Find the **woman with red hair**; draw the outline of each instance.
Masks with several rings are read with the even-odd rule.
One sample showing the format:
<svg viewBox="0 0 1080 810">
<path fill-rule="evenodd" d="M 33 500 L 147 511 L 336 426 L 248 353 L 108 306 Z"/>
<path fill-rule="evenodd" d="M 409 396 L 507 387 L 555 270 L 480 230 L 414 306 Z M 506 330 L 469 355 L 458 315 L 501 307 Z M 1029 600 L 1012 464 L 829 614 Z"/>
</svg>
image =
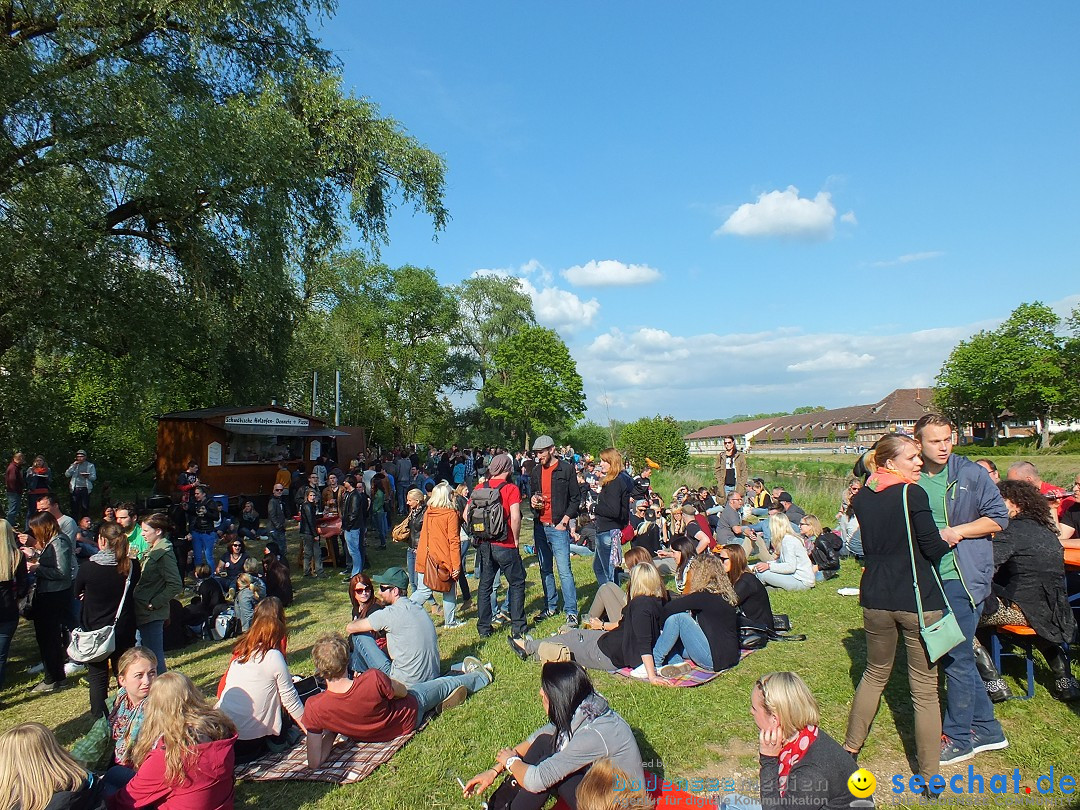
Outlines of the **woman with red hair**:
<svg viewBox="0 0 1080 810">
<path fill-rule="evenodd" d="M 226 674 L 217 707 L 229 717 L 237 727 L 236 760 L 240 763 L 250 761 L 273 749 L 277 750 L 299 740 L 300 736 L 292 722 L 304 732 L 302 703 L 291 678 L 284 654 L 287 630 L 279 600 L 271 596 L 259 605 L 267 604 L 268 608 L 256 611 L 250 628 L 237 642 L 233 650 L 233 659 Z M 272 609 L 273 602 L 278 602 L 278 609 Z"/>
</svg>

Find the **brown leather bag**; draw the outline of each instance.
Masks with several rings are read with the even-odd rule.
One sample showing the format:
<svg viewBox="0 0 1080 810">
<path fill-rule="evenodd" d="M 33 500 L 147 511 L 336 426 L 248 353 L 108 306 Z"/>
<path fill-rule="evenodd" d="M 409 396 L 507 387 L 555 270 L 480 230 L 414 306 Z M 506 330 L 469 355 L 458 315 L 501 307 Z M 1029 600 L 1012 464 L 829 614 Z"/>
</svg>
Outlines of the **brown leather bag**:
<svg viewBox="0 0 1080 810">
<path fill-rule="evenodd" d="M 433 592 L 446 593 L 450 591 L 453 586 L 452 571 L 448 566 L 437 561 L 433 555 L 428 554 L 423 575 L 424 585 Z"/>
<path fill-rule="evenodd" d="M 394 526 L 391 532 L 391 539 L 395 542 L 409 542 L 411 533 L 408 516 L 406 518 Z"/>
</svg>

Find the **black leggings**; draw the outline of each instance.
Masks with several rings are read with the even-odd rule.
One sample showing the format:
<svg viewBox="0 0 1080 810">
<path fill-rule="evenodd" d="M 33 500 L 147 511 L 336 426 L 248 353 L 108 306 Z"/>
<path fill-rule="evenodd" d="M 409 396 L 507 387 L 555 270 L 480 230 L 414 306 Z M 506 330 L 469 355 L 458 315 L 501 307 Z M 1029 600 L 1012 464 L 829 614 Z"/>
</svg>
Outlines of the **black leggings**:
<svg viewBox="0 0 1080 810">
<path fill-rule="evenodd" d="M 560 798 L 573 810 L 577 809 L 576 794 L 577 788 L 587 772 L 588 768 L 572 773 L 560 782 L 552 786 L 542 793 L 531 793 L 520 787 L 509 806 L 513 810 L 541 810 L 552 795 Z M 535 739 L 527 752 L 522 758 L 525 763 L 534 765 L 555 754 L 555 736 L 550 734 L 542 734 Z"/>
<path fill-rule="evenodd" d="M 44 681 L 50 684 L 65 680 L 66 645 L 67 641 L 64 626 L 65 621 L 71 612 L 72 588 L 68 588 L 61 591 L 51 592 L 37 592 L 33 604 L 33 622 L 36 639 L 44 668 Z"/>
</svg>

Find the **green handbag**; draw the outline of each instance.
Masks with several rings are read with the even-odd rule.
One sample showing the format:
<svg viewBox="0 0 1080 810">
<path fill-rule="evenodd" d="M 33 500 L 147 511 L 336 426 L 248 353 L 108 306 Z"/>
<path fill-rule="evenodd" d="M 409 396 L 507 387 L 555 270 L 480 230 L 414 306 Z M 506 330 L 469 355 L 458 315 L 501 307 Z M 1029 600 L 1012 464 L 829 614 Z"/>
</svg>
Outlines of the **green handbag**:
<svg viewBox="0 0 1080 810">
<path fill-rule="evenodd" d="M 73 757 L 84 765 L 88 770 L 100 773 L 108 769 L 113 762 L 114 756 L 114 741 L 112 737 L 108 718 L 116 699 L 115 695 L 108 698 L 106 703 L 107 709 L 106 713 L 96 721 L 88 732 L 73 745 L 70 752 Z"/>
</svg>

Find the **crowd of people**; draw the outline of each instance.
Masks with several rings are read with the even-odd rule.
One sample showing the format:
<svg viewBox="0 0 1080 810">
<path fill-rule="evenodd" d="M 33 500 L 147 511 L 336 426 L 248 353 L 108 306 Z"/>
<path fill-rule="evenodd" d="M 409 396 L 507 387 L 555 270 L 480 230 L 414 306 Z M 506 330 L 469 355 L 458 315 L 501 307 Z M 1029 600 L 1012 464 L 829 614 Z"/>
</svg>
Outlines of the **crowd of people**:
<svg viewBox="0 0 1080 810">
<path fill-rule="evenodd" d="M 992 706 L 1006 691 L 983 646 L 996 626 L 1027 624 L 1054 675 L 1054 697 L 1080 699 L 1065 647 L 1077 639 L 1065 583 L 1063 546 L 1076 542 L 1080 505 L 1040 479 L 1033 464 L 1014 464 L 1001 482 L 991 461 L 975 463 L 952 453 L 953 426 L 941 416 L 927 415 L 911 435 L 887 435 L 861 460 L 829 524 L 798 506 L 789 491 L 752 477 L 734 439 L 725 439 L 713 487 L 678 488 L 667 501 L 652 488 L 653 461 L 635 472 L 612 447 L 593 458 L 540 435 L 526 454 L 498 450 L 395 451 L 389 459 L 358 458 L 347 471 L 320 458 L 309 472 L 280 467 L 263 525 L 252 501 L 228 516 L 201 483 L 195 463 L 180 475 L 174 508 L 141 516 L 133 503 L 114 504 L 94 523 L 88 509 L 96 471 L 81 450 L 67 473 L 73 516 L 62 513 L 42 458 L 24 471 L 19 453 L 8 470 L 9 510 L 0 531 L 0 681 L 20 614 L 32 620 L 44 675 L 34 694 L 66 689 L 73 669 L 64 652 L 71 631 L 113 628 L 114 646 L 86 665 L 90 712 L 107 755 L 96 761 L 65 753 L 46 726 L 26 722 L 0 735 L 0 782 L 18 807 L 232 807 L 235 766 L 306 742 L 309 767 L 320 767 L 338 735 L 378 743 L 411 734 L 430 716 L 458 705 L 494 681 L 493 665 L 471 656 L 445 672 L 437 628 L 460 629 L 474 600 L 480 640 L 502 629 L 515 656 L 540 663 L 540 698 L 549 723 L 515 746 L 495 752 L 495 765 L 464 783 L 466 797 L 488 792 L 488 807 L 538 808 L 555 795 L 572 807 L 608 807 L 612 778 L 641 782 L 644 772 L 638 740 L 614 707 L 594 689 L 588 670 L 621 671 L 656 685 L 668 684 L 694 668 L 718 672 L 737 667 L 744 650 L 776 637 L 770 591 L 804 592 L 837 575 L 844 556 L 860 564 L 866 662 L 841 744 L 822 730 L 817 703 L 798 674 L 783 671 L 758 678 L 748 696 L 759 735 L 761 805 L 849 807 L 848 778 L 867 739 L 902 636 L 915 723 L 918 775 L 928 796 L 941 791 L 939 769 L 1009 745 Z M 293 597 L 286 532 L 297 522 L 303 576 L 326 577 L 321 543 L 338 543 L 352 612 L 342 632 L 321 635 L 312 650 L 314 688 L 301 690 L 288 665 L 287 608 Z M 184 674 L 166 671 L 167 624 L 201 635 L 225 612 L 233 612 L 240 633 L 212 704 Z M 400 544 L 403 564 L 369 577 L 368 542 Z M 525 552 L 536 556 L 542 609 L 527 617 Z M 573 555 L 589 555 L 596 592 L 583 612 Z M 4 769 L 4 749 L 47 763 L 30 780 Z M 955 642 L 945 650 L 929 644 L 926 627 L 955 625 Z M 534 639 L 528 629 L 560 615 L 559 632 Z M 17 530 L 20 505 L 29 492 L 24 533 Z M 939 706 L 938 669 L 945 674 L 946 704 Z M 532 546 L 521 539 L 524 520 L 532 521 Z M 84 739 L 73 753 L 100 749 Z"/>
</svg>

